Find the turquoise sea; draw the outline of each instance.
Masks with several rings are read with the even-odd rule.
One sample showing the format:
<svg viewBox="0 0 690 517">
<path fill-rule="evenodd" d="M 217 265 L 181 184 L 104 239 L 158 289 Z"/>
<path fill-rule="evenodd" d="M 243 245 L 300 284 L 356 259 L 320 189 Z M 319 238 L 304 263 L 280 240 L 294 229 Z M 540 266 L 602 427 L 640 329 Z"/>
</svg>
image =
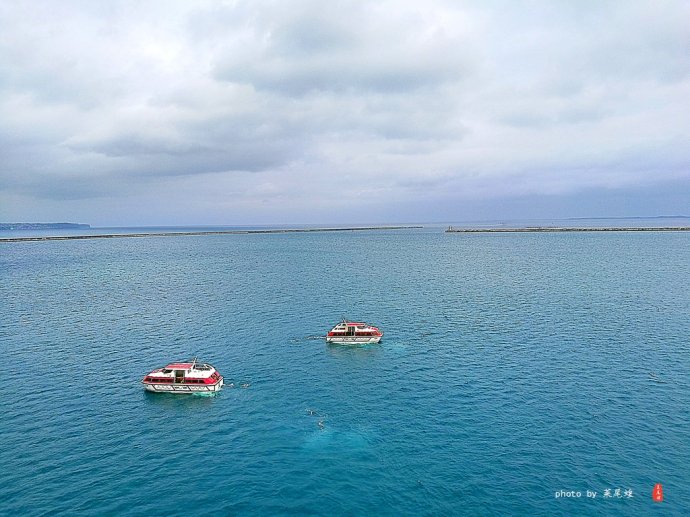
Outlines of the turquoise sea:
<svg viewBox="0 0 690 517">
<path fill-rule="evenodd" d="M 440 226 L 411 230 L 286 234 L 191 236 L 0 243 L 0 347 L 7 375 L 0 387 L 0 515 L 688 515 L 690 503 L 690 232 L 649 233 L 445 234 Z M 196 356 L 215 365 L 229 385 L 216 397 L 146 394 L 139 381 L 151 368 Z M 382 344 L 357 347 L 327 345 L 320 337 L 343 317 L 363 319 L 384 329 Z M 664 502 L 651 501 L 654 484 L 663 484 Z"/>
</svg>

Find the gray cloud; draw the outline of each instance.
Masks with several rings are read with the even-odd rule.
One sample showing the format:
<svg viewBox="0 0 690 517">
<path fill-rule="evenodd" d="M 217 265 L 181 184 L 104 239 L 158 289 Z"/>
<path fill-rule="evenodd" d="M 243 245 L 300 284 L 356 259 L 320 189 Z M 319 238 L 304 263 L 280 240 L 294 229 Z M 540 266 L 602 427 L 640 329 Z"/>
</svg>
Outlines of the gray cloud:
<svg viewBox="0 0 690 517">
<path fill-rule="evenodd" d="M 401 13 L 390 4 L 391 12 L 382 11 L 381 7 L 359 2 L 308 3 L 293 11 L 293 5 L 286 4 L 267 18 L 258 13 L 248 52 L 238 52 L 234 47 L 219 57 L 215 76 L 220 80 L 248 83 L 255 87 L 289 95 L 302 95 L 316 91 L 349 92 L 370 91 L 386 93 L 407 92 L 425 88 L 435 90 L 439 85 L 458 81 L 471 74 L 472 59 L 465 50 L 468 45 L 463 34 L 451 34 L 443 28 L 442 19 L 429 19 L 426 24 L 410 11 Z"/>
<path fill-rule="evenodd" d="M 482 2 L 316 2 L 240 1 L 229 4 L 210 0 L 201 2 L 153 2 L 0 4 L 0 218 L 24 219 L 52 208 L 63 220 L 70 210 L 107 224 L 160 223 L 209 222 L 333 221 L 332 214 L 357 208 L 362 218 L 400 218 L 401 206 L 426 205 L 409 211 L 411 218 L 434 219 L 437 207 L 495 205 L 493 200 L 521 197 L 593 195 L 593 189 L 637 193 L 636 210 L 645 211 L 644 189 L 690 179 L 690 70 L 686 63 L 690 52 L 689 5 L 684 2 L 535 2 L 519 6 Z M 349 186 L 332 199 L 335 185 Z"/>
</svg>

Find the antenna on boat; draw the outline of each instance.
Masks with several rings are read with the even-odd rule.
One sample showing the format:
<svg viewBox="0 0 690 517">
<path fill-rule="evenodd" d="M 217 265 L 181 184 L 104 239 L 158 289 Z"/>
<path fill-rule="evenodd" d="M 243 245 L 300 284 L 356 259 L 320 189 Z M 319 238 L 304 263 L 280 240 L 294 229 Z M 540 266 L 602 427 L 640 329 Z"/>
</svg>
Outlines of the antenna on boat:
<svg viewBox="0 0 690 517">
<path fill-rule="evenodd" d="M 191 367 L 192 371 L 194 369 L 197 361 L 197 357 L 196 355 L 193 359 Z"/>
</svg>

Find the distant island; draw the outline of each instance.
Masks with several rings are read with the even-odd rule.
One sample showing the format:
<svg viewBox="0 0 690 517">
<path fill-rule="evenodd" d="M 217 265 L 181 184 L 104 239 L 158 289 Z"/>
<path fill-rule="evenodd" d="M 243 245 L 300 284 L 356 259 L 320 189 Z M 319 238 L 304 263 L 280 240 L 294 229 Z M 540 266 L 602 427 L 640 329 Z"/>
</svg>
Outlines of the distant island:
<svg viewBox="0 0 690 517">
<path fill-rule="evenodd" d="M 656 219 L 689 219 L 690 216 L 684 215 L 659 215 L 657 216 L 635 216 L 627 217 L 623 216 L 617 217 L 574 217 L 568 218 L 565 220 L 633 220 Z"/>
<path fill-rule="evenodd" d="M 55 223 L 30 223 L 23 222 L 19 223 L 0 223 L 0 230 L 41 230 L 64 229 L 90 229 L 90 224 L 70 223 L 61 222 Z"/>
</svg>

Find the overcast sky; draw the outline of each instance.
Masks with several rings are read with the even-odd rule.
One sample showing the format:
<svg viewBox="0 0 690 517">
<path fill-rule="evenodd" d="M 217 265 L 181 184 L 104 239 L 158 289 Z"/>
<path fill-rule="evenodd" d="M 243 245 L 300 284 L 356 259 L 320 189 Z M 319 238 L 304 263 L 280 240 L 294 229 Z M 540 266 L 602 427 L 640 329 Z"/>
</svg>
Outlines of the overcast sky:
<svg viewBox="0 0 690 517">
<path fill-rule="evenodd" d="M 660 215 L 690 213 L 690 1 L 622 1 L 360 1 L 30 1 L 0 0 L 0 221 L 75 221 L 98 225 L 419 222 L 515 218 Z"/>
</svg>

